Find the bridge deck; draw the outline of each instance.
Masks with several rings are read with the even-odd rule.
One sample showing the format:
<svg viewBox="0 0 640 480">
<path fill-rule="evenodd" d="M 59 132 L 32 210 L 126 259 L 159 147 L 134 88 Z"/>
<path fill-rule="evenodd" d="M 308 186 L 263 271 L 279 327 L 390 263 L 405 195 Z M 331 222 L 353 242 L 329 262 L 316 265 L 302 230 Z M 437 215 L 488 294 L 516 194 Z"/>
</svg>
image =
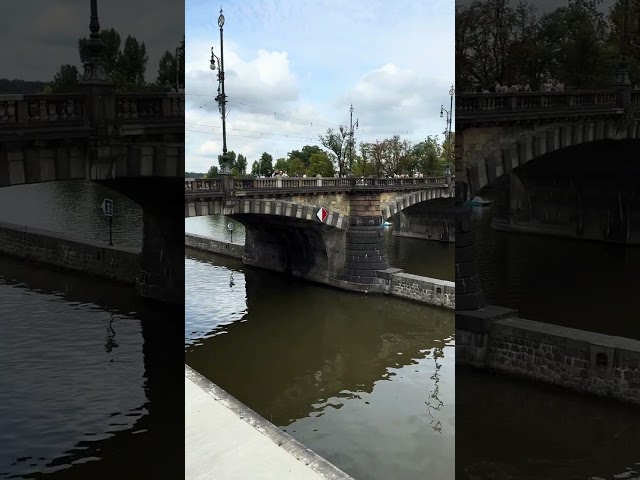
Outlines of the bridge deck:
<svg viewBox="0 0 640 480">
<path fill-rule="evenodd" d="M 303 446 L 249 409 L 188 367 L 185 367 L 185 478 L 191 479 L 266 480 L 292 479 L 299 480 L 322 480 L 326 479 L 347 480 L 351 478 Z"/>
</svg>

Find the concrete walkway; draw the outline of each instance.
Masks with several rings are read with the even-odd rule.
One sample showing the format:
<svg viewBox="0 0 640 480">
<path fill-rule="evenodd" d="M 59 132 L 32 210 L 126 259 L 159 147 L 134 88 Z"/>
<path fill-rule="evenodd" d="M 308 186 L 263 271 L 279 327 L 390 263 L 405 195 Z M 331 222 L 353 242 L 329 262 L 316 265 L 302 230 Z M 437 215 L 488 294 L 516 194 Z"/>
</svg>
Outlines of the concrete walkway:
<svg viewBox="0 0 640 480">
<path fill-rule="evenodd" d="M 185 480 L 277 480 L 281 479 L 314 480 L 332 479 L 339 480 L 353 479 L 298 442 L 189 367 L 185 365 Z"/>
</svg>

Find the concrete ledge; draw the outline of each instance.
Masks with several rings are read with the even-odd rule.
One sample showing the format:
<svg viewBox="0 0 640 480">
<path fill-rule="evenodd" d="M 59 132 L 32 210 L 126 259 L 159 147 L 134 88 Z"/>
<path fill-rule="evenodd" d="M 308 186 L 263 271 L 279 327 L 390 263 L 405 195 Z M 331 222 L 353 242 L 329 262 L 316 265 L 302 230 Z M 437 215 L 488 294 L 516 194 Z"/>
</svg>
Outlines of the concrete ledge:
<svg viewBox="0 0 640 480">
<path fill-rule="evenodd" d="M 195 234 L 189 234 L 185 233 L 185 246 L 199 250 L 208 252 L 242 259 L 245 249 L 244 245 L 230 243 L 223 241 L 216 240 L 212 238 Z"/>
<path fill-rule="evenodd" d="M 259 441 L 261 436 L 268 439 L 291 458 L 292 462 L 300 462 L 300 464 L 294 463 L 299 473 L 305 465 L 310 470 L 304 478 L 311 478 L 308 474 L 316 473 L 312 478 L 337 480 L 353 480 L 352 478 L 329 462 L 262 417 L 222 389 L 204 377 L 187 365 L 185 365 L 185 377 L 192 382 L 215 401 L 221 404 L 246 423 L 254 428 Z M 267 472 L 263 470 L 264 466 L 252 462 L 251 456 L 254 452 L 248 451 L 247 456 L 247 466 L 251 463 L 251 467 L 256 473 L 260 472 L 260 478 L 271 478 L 276 479 L 283 478 L 279 472 Z M 288 467 L 284 465 L 277 465 L 281 470 L 287 471 Z M 185 441 L 185 448 L 190 448 L 188 437 Z M 218 478 L 210 471 L 211 476 L 206 478 Z M 186 465 L 186 470 L 191 469 L 190 465 Z M 292 476 L 286 475 L 287 479 Z M 255 476 L 251 478 L 259 478 Z"/>
<path fill-rule="evenodd" d="M 97 242 L 84 240 L 80 241 L 59 233 L 23 226 L 0 222 L 0 253 L 26 260 L 51 266 L 62 269 L 86 274 L 126 284 L 135 284 L 141 268 L 141 252 L 131 248 L 110 246 Z"/>
<path fill-rule="evenodd" d="M 451 309 L 455 309 L 455 283 L 448 281 L 436 279 L 402 272 L 400 273 L 392 273 L 388 293 L 395 296 L 415 300 L 432 305 Z"/>
</svg>

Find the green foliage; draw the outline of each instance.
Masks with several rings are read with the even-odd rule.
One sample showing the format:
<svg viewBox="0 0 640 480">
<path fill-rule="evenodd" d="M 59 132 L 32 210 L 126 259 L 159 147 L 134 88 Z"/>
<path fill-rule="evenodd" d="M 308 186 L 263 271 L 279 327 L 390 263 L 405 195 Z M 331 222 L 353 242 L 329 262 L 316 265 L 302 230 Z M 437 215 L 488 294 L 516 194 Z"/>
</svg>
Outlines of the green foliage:
<svg viewBox="0 0 640 480">
<path fill-rule="evenodd" d="M 273 163 L 273 159 L 271 155 L 266 152 L 264 152 L 259 160 L 253 162 L 252 166 L 251 175 L 258 176 L 262 175 L 267 176 L 271 176 L 274 170 Z"/>
<path fill-rule="evenodd" d="M 345 126 L 340 125 L 337 132 L 330 128 L 324 136 L 320 135 L 319 140 L 324 147 L 332 153 L 332 161 L 334 161 L 340 175 L 346 174 L 348 169 L 347 158 L 349 139 L 349 129 Z"/>
<path fill-rule="evenodd" d="M 237 158 L 234 163 L 232 167 L 232 174 L 235 176 L 242 176 L 246 175 L 247 161 L 246 157 L 241 154 L 238 154 Z"/>
<path fill-rule="evenodd" d="M 159 60 L 158 73 L 156 81 L 156 85 L 165 87 L 172 90 L 175 89 L 178 63 L 176 57 L 168 49 Z M 184 56 L 180 55 L 180 77 L 179 81 L 182 86 L 184 85 Z"/>
<path fill-rule="evenodd" d="M 80 75 L 76 66 L 66 64 L 68 65 L 61 65 L 59 70 L 54 77 L 54 79 L 50 86 L 51 93 L 66 93 L 76 91 Z"/>
<path fill-rule="evenodd" d="M 314 177 L 318 175 L 325 177 L 333 177 L 335 173 L 334 166 L 329 156 L 318 148 L 318 151 L 310 155 L 309 165 L 306 171 L 307 176 Z"/>
<path fill-rule="evenodd" d="M 629 61 L 629 71 L 632 82 L 640 82 L 640 47 L 634 47 L 632 43 L 640 46 L 640 0 L 619 0 L 611 8 L 608 15 L 603 14 L 599 8 L 600 0 L 569 0 L 568 4 L 536 18 L 534 8 L 522 3 L 514 6 L 506 0 L 476 0 L 465 8 L 456 8 L 456 82 L 458 91 L 466 91 L 479 87 L 487 89 L 493 86 L 496 81 L 502 85 L 529 84 L 534 90 L 551 77 L 569 86 L 580 89 L 603 88 L 610 85 L 618 62 L 622 55 L 626 55 Z M 629 4 L 629 42 L 623 42 L 623 6 L 625 1 Z"/>
<path fill-rule="evenodd" d="M 279 158 L 276 162 L 274 168 L 275 171 L 287 171 L 288 167 L 288 163 L 287 159 L 283 158 Z"/>
<path fill-rule="evenodd" d="M 216 166 L 211 166 L 208 171 L 203 177 L 204 178 L 212 178 L 218 175 L 219 174 L 218 167 Z"/>
</svg>

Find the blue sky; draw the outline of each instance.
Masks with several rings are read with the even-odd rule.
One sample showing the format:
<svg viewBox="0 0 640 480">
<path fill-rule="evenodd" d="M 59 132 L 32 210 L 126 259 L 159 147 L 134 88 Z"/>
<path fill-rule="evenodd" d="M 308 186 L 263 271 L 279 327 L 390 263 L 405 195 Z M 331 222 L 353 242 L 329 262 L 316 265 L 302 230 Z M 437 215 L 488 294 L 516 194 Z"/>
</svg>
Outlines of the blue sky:
<svg viewBox="0 0 640 480">
<path fill-rule="evenodd" d="M 422 141 L 427 135 L 442 135 L 446 121 L 440 118 L 441 103 L 449 110 L 449 90 L 454 80 L 454 3 L 449 0 L 417 1 L 413 0 L 381 1 L 294 0 L 229 1 L 222 5 L 225 17 L 224 34 L 225 89 L 228 96 L 227 149 L 246 155 L 250 166 L 266 150 L 276 159 L 307 144 L 319 146 L 318 135 L 349 122 L 349 106 L 354 105 L 354 122 L 359 119 L 359 128 L 355 133 L 357 142 L 381 140 L 397 134 L 414 142 Z M 209 68 L 211 50 L 220 55 L 218 17 L 221 4 L 202 0 L 185 0 L 186 64 L 186 171 L 204 172 L 217 163 L 217 156 L 222 150 L 221 120 L 214 99 L 217 89 L 216 73 Z"/>
</svg>

